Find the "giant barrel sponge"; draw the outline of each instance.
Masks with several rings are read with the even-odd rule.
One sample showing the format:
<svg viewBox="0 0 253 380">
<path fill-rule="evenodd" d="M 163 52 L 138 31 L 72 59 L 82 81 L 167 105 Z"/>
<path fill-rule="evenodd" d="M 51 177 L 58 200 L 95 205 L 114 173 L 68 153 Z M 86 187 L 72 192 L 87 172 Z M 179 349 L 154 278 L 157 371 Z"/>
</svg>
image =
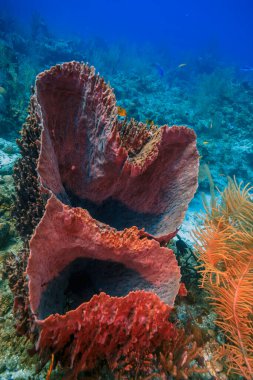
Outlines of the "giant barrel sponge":
<svg viewBox="0 0 253 380">
<path fill-rule="evenodd" d="M 14 212 L 18 230 L 25 241 L 29 241 L 29 257 L 26 271 L 28 279 L 27 303 L 37 334 L 37 349 L 40 353 L 51 352 L 66 366 L 73 369 L 73 376 L 84 370 L 95 368 L 99 360 L 106 360 L 114 368 L 122 358 L 139 360 L 142 356 L 157 349 L 163 340 L 171 336 L 172 329 L 168 316 L 180 286 L 180 270 L 173 252 L 164 246 L 176 233 L 182 221 L 189 202 L 197 189 L 198 158 L 195 131 L 183 126 L 173 126 L 151 127 L 134 120 L 120 121 L 117 116 L 116 100 L 113 91 L 95 71 L 91 66 L 75 62 L 71 62 L 56 66 L 38 75 L 29 108 L 29 115 L 21 133 L 20 147 L 22 156 L 15 166 L 14 175 L 17 196 Z"/>
</svg>

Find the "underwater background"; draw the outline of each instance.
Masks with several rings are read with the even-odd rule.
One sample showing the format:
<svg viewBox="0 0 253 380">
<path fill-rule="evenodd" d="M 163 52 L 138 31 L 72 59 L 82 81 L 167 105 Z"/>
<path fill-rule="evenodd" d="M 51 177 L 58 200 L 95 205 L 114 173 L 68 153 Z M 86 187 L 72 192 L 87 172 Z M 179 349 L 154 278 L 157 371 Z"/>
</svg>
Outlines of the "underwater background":
<svg viewBox="0 0 253 380">
<path fill-rule="evenodd" d="M 196 131 L 199 159 L 198 189 L 190 204 L 183 223 L 176 238 L 169 243 L 176 253 L 186 287 L 190 289 L 188 302 L 178 302 L 176 315 L 172 318 L 191 330 L 201 347 L 210 342 L 205 364 L 208 369 L 207 373 L 189 373 L 188 379 L 253 379 L 249 371 L 246 376 L 235 371 L 228 372 L 226 364 L 214 360 L 212 350 L 217 351 L 217 344 L 223 344 L 226 339 L 215 323 L 216 314 L 199 288 L 201 274 L 196 269 L 198 258 L 192 253 L 196 248 L 194 237 L 201 241 L 196 229 L 202 222 L 200 213 L 209 202 L 214 209 L 214 196 L 220 202 L 220 194 L 228 185 L 228 177 L 235 178 L 242 188 L 252 181 L 253 169 L 253 2 L 249 0 L 191 0 L 172 1 L 160 0 L 94 0 L 50 1 L 0 0 L 0 248 L 2 276 L 0 282 L 0 380 L 20 379 L 65 379 L 64 375 L 54 372 L 48 375 L 48 365 L 40 370 L 37 356 L 31 356 L 27 353 L 29 344 L 25 338 L 16 337 L 12 307 L 13 296 L 10 290 L 8 276 L 5 271 L 5 261 L 10 252 L 18 252 L 23 244 L 16 230 L 12 212 L 15 195 L 13 179 L 13 165 L 20 156 L 19 146 L 16 142 L 27 116 L 29 101 L 37 74 L 57 64 L 72 61 L 86 62 L 94 67 L 113 89 L 123 118 L 133 118 L 149 125 L 184 125 Z M 247 193 L 247 225 L 252 233 L 252 196 Z M 92 375 L 83 378 L 114 379 L 107 374 Z M 252 306 L 249 312 L 251 320 L 248 333 L 252 338 Z M 166 377 L 152 377 L 159 379 L 182 379 L 171 374 Z M 130 379 L 141 379 L 146 377 L 128 375 Z M 252 281 L 249 289 L 253 292 Z M 191 314 L 191 322 L 186 318 Z M 250 248 L 252 254 L 252 241 Z"/>
</svg>

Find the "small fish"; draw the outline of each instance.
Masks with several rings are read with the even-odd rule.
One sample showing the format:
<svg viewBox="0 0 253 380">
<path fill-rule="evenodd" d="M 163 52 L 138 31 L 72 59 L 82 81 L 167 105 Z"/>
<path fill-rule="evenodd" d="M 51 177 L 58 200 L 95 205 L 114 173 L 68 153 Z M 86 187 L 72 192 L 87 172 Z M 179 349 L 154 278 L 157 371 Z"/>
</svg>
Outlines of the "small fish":
<svg viewBox="0 0 253 380">
<path fill-rule="evenodd" d="M 154 125 L 154 121 L 151 119 L 147 119 L 146 122 L 147 125 Z"/>
<path fill-rule="evenodd" d="M 225 177 L 225 174 L 221 173 L 219 173 L 219 176 L 221 176 Z"/>
<path fill-rule="evenodd" d="M 186 66 L 188 64 L 184 63 L 182 63 L 178 65 L 178 68 L 181 68 Z"/>
<path fill-rule="evenodd" d="M 199 159 L 202 159 L 203 157 L 204 156 L 199 156 Z"/>
<path fill-rule="evenodd" d="M 127 113 L 125 109 L 119 106 L 117 108 L 118 116 L 125 117 L 127 116 Z"/>
<path fill-rule="evenodd" d="M 203 144 L 206 145 L 210 142 L 207 141 L 204 141 Z"/>
</svg>

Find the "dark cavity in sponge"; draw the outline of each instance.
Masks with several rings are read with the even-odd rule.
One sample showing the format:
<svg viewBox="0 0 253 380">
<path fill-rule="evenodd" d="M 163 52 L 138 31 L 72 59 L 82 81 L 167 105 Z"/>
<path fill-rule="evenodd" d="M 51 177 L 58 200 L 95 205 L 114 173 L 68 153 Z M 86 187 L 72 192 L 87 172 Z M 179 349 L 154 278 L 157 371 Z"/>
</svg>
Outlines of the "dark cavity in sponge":
<svg viewBox="0 0 253 380">
<path fill-rule="evenodd" d="M 54 313 L 63 314 L 70 310 L 74 310 L 84 302 L 88 302 L 94 295 L 103 292 L 111 296 L 124 297 L 131 291 L 138 290 L 151 290 L 151 284 L 146 280 L 137 272 L 128 268 L 121 263 L 84 258 L 78 258 L 66 267 L 58 276 L 48 283 L 46 288 L 42 295 L 38 312 L 38 318 L 43 319 Z"/>
</svg>

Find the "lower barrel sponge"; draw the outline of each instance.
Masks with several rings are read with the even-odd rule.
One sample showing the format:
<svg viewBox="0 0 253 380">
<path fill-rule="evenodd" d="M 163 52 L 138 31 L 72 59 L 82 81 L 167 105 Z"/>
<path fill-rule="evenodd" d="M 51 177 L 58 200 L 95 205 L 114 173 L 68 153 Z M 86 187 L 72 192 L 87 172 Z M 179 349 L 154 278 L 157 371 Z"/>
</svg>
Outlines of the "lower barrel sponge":
<svg viewBox="0 0 253 380">
<path fill-rule="evenodd" d="M 120 232 L 93 219 L 86 210 L 70 207 L 61 203 L 54 195 L 47 202 L 45 213 L 30 242 L 30 255 L 27 270 L 29 281 L 29 298 L 31 310 L 36 316 L 36 322 L 40 328 L 40 335 L 36 348 L 42 352 L 49 349 L 62 358 L 65 365 L 73 369 L 74 373 L 93 368 L 102 360 L 106 360 L 111 367 L 115 366 L 121 357 L 127 357 L 127 361 L 140 358 L 159 347 L 171 331 L 171 325 L 168 321 L 169 312 L 179 289 L 180 271 L 172 250 L 160 246 L 157 241 L 148 239 L 144 236 L 143 232 L 134 227 Z"/>
<path fill-rule="evenodd" d="M 98 294 L 102 291 L 112 296 L 126 296 L 130 291 L 143 290 L 156 293 L 165 303 L 172 306 L 179 289 L 180 271 L 176 259 L 172 250 L 160 246 L 157 241 L 148 239 L 144 236 L 143 232 L 134 227 L 120 232 L 93 219 L 86 210 L 78 208 L 72 208 L 63 204 L 53 196 L 48 201 L 44 215 L 35 232 L 30 242 L 30 255 L 27 270 L 29 281 L 30 304 L 33 313 L 37 313 L 39 319 L 44 318 L 53 313 L 65 313 L 69 308 L 76 308 L 82 302 L 90 300 L 94 294 Z"/>
</svg>

